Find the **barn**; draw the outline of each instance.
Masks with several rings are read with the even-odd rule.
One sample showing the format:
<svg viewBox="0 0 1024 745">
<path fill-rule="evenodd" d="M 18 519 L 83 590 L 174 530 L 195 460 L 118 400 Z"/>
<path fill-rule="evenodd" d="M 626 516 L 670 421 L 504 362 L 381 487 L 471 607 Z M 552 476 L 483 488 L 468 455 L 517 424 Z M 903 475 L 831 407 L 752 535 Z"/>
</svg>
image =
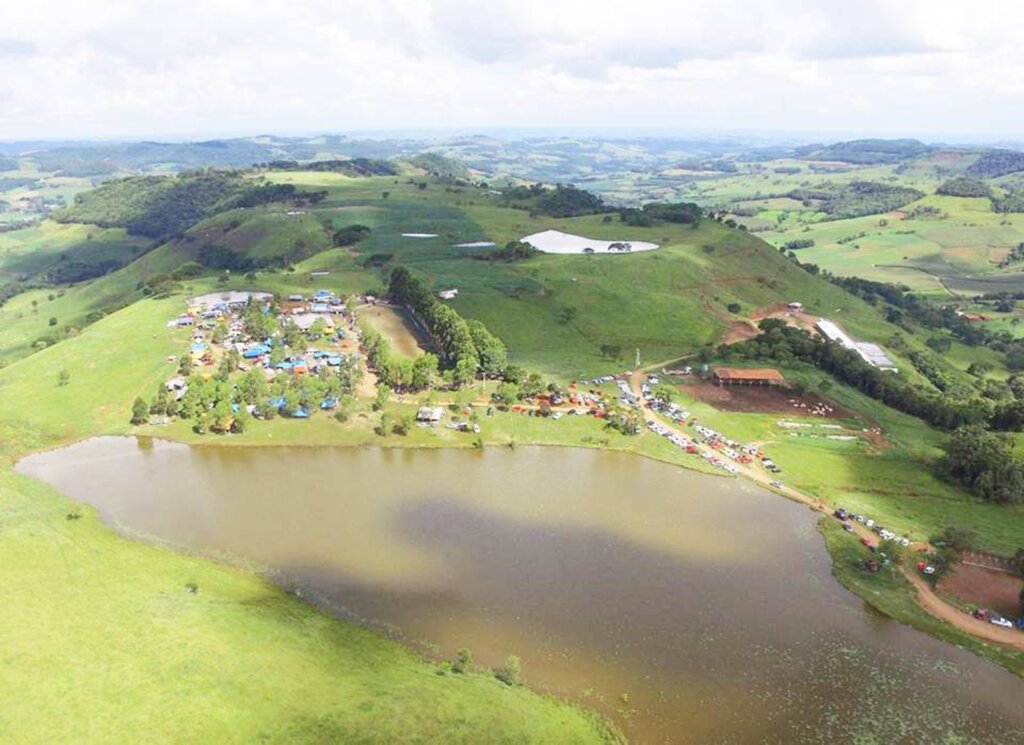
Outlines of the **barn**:
<svg viewBox="0 0 1024 745">
<path fill-rule="evenodd" d="M 719 367 L 713 369 L 713 379 L 716 385 L 727 385 L 731 386 L 738 385 L 776 386 L 785 385 L 785 379 L 778 370 L 771 368 L 739 368 Z"/>
</svg>

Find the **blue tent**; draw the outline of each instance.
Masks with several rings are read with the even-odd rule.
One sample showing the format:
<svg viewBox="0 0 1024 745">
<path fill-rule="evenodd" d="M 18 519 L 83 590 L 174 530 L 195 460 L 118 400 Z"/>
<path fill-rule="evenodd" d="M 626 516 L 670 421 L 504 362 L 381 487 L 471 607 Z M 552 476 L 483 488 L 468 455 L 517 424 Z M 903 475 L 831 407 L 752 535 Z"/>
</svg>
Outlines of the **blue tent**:
<svg viewBox="0 0 1024 745">
<path fill-rule="evenodd" d="M 338 399 L 331 397 L 329 397 L 324 399 L 320 405 L 320 408 L 326 410 L 332 409 L 337 407 L 338 403 Z"/>
<path fill-rule="evenodd" d="M 281 362 L 277 363 L 275 367 L 279 369 L 286 370 L 290 370 L 293 366 L 292 362 L 286 360 Z"/>
<path fill-rule="evenodd" d="M 301 407 L 296 408 L 292 413 L 292 418 L 300 418 L 302 419 L 309 418 L 309 412 L 305 408 Z"/>
<path fill-rule="evenodd" d="M 191 352 L 196 353 L 204 351 L 206 347 L 205 343 L 201 342 L 197 342 L 191 345 Z"/>
<path fill-rule="evenodd" d="M 339 356 L 331 356 L 327 358 L 327 362 L 329 366 L 340 366 L 343 359 Z"/>
<path fill-rule="evenodd" d="M 278 409 L 282 408 L 286 403 L 284 397 L 279 397 L 270 400 L 270 404 L 273 408 Z"/>
</svg>

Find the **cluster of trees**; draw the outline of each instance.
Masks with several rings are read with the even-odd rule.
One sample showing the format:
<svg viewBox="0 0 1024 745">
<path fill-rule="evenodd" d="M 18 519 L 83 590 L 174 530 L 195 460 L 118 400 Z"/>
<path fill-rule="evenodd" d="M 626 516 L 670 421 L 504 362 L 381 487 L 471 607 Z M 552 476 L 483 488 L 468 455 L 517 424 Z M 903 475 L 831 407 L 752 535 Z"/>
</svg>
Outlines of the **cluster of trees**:
<svg viewBox="0 0 1024 745">
<path fill-rule="evenodd" d="M 814 204 L 815 208 L 837 219 L 842 219 L 882 213 L 896 209 L 923 197 L 923 192 L 907 187 L 864 181 L 856 181 L 839 186 L 827 185 L 821 188 L 801 188 L 790 191 L 787 196 L 801 201 L 809 206 Z"/>
<path fill-rule="evenodd" d="M 992 194 L 987 184 L 977 179 L 966 176 L 960 176 L 949 180 L 940 185 L 936 190 L 936 194 L 959 197 L 988 197 Z"/>
<path fill-rule="evenodd" d="M 956 430 L 947 442 L 941 465 L 947 476 L 983 499 L 1004 504 L 1015 504 L 1024 501 L 1024 462 L 1015 454 L 1012 441 L 1006 436 L 989 432 L 979 426 L 968 426 Z"/>
<path fill-rule="evenodd" d="M 438 353 L 440 366 L 452 371 L 453 381 L 457 384 L 468 382 L 475 378 L 478 371 L 490 376 L 500 376 L 508 364 L 507 349 L 501 340 L 493 334 L 479 321 L 466 321 L 451 307 L 442 303 L 416 278 L 405 267 L 396 267 L 391 274 L 389 284 L 389 295 L 393 301 L 406 307 L 413 316 L 426 331 Z"/>
<path fill-rule="evenodd" d="M 474 259 L 488 261 L 513 262 L 525 260 L 542 253 L 530 244 L 519 241 L 509 241 L 505 246 L 499 249 L 484 252 L 472 255 Z"/>
<path fill-rule="evenodd" d="M 813 247 L 816 244 L 814 239 L 807 238 L 805 239 L 796 239 L 788 241 L 782 245 L 782 249 L 787 251 L 796 250 Z"/>
<path fill-rule="evenodd" d="M 354 224 L 338 228 L 332 235 L 332 242 L 334 246 L 341 247 L 347 247 L 355 245 L 364 239 L 371 233 L 371 229 L 367 226 L 360 224 Z"/>
<path fill-rule="evenodd" d="M 326 198 L 328 192 L 324 190 L 312 191 L 301 191 L 292 184 L 262 184 L 255 187 L 245 190 L 230 202 L 230 208 L 249 208 L 277 202 L 303 202 L 307 204 L 315 204 Z"/>
<path fill-rule="evenodd" d="M 530 186 L 511 187 L 502 192 L 505 197 L 514 202 L 528 201 L 528 203 L 515 205 L 524 209 L 529 209 L 532 213 L 561 218 L 603 213 L 609 210 L 600 197 L 569 184 L 558 184 L 553 187 L 547 187 L 542 184 L 534 184 Z"/>
<path fill-rule="evenodd" d="M 940 428 L 951 429 L 967 425 L 986 423 L 993 412 L 991 404 L 983 399 L 958 397 L 935 394 L 920 390 L 897 375 L 880 370 L 866 363 L 857 353 L 838 344 L 812 335 L 802 329 L 787 327 L 784 321 L 777 319 L 765 319 L 759 325 L 762 333 L 756 338 L 733 345 L 721 345 L 718 353 L 726 358 L 734 355 L 750 359 L 772 359 L 783 365 L 801 361 L 812 364 L 852 387 L 896 409 L 920 418 Z"/>
<path fill-rule="evenodd" d="M 649 227 L 661 222 L 668 222 L 680 224 L 687 224 L 697 227 L 703 215 L 703 211 L 698 204 L 686 202 L 678 202 L 676 203 L 647 203 L 641 209 L 631 208 L 620 209 L 620 220 L 628 225 L 642 227 Z"/>
</svg>

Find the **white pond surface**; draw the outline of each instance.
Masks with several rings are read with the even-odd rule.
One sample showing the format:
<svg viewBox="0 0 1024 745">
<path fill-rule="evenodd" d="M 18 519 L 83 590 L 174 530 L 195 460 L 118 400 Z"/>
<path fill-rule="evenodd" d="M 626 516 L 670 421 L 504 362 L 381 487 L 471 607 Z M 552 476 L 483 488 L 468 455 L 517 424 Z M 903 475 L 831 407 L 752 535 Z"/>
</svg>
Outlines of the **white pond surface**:
<svg viewBox="0 0 1024 745">
<path fill-rule="evenodd" d="M 566 254 L 583 254 L 586 248 L 592 248 L 596 254 L 619 253 L 627 253 L 627 251 L 609 250 L 611 246 L 616 244 L 628 246 L 630 252 L 636 252 L 653 250 L 659 248 L 658 244 L 642 241 L 631 241 L 627 240 L 613 241 L 594 239 L 553 230 L 547 230 L 524 237 L 520 240 L 545 253 Z"/>
<path fill-rule="evenodd" d="M 434 238 L 438 237 L 438 234 L 428 233 L 402 233 L 401 236 L 405 238 Z"/>
</svg>

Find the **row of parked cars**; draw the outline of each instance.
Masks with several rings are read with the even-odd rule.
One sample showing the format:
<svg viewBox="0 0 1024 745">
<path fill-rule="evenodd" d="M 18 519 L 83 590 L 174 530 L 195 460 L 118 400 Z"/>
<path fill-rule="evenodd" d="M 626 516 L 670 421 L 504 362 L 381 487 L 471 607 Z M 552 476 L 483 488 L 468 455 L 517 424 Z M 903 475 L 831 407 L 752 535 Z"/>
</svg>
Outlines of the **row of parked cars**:
<svg viewBox="0 0 1024 745">
<path fill-rule="evenodd" d="M 975 609 L 971 615 L 975 618 L 981 620 L 985 620 L 994 625 L 1011 629 L 1015 628 L 1024 631 L 1024 615 L 1015 620 L 1004 617 L 994 611 L 986 609 Z"/>
<path fill-rule="evenodd" d="M 862 524 L 877 534 L 883 541 L 892 541 L 908 548 L 911 542 L 908 538 L 898 535 L 894 532 L 878 524 L 872 519 L 859 514 L 849 512 L 841 507 L 835 509 L 833 515 L 842 522 L 847 532 L 853 532 L 853 526 L 847 521 L 852 520 Z M 876 550 L 875 544 L 867 538 L 863 538 L 861 542 L 871 550 Z"/>
</svg>

